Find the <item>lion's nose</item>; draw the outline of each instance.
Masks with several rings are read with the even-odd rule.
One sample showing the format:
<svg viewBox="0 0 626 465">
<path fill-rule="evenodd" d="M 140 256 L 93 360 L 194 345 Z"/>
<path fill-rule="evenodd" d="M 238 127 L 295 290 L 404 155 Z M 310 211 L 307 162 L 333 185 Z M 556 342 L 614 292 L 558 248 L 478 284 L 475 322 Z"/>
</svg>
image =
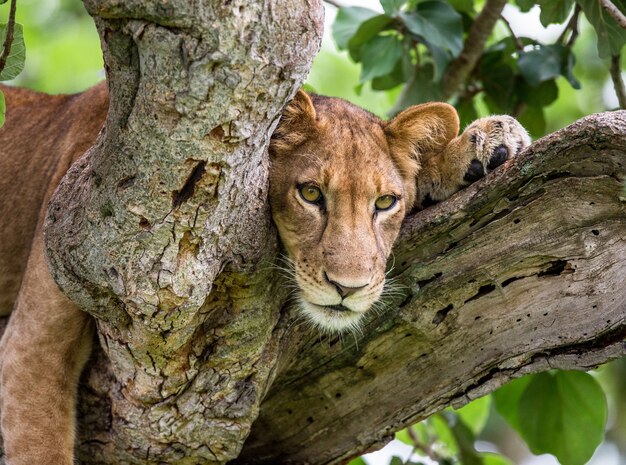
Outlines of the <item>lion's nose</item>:
<svg viewBox="0 0 626 465">
<path fill-rule="evenodd" d="M 344 284 L 339 283 L 339 282 L 332 279 L 324 271 L 324 276 L 329 283 L 333 285 L 341 297 L 343 299 L 349 296 L 366 287 L 369 283 L 369 282 L 362 285 L 353 285 L 349 286 Z"/>
</svg>

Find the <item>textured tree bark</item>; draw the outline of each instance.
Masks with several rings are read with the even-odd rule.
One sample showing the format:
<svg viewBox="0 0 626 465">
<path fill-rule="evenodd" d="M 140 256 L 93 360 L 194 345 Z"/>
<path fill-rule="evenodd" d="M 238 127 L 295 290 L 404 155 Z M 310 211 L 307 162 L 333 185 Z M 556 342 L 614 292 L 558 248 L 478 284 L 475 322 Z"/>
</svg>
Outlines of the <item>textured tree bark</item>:
<svg viewBox="0 0 626 465">
<path fill-rule="evenodd" d="M 83 424 L 78 455 L 83 463 L 222 463 L 237 456 L 266 390 L 277 348 L 271 335 L 279 315 L 276 297 L 284 294 L 269 267 L 278 247 L 266 200 L 268 161 L 265 148 L 284 104 L 302 83 L 320 44 L 324 14 L 320 0 L 250 2 L 246 0 L 148 1 L 85 0 L 85 4 L 96 23 L 102 41 L 111 101 L 106 127 L 91 151 L 70 170 L 51 201 L 46 229 L 48 253 L 58 284 L 74 301 L 97 318 L 99 338 L 106 357 L 100 353 L 88 374 L 81 401 Z"/>
<path fill-rule="evenodd" d="M 146 1 L 86 0 L 102 38 L 112 103 L 106 128 L 91 151 L 69 171 L 50 205 L 46 239 L 54 275 L 65 292 L 97 319 L 100 346 L 86 372 L 80 400 L 81 422 L 78 456 L 83 464 L 223 463 L 239 456 L 237 463 L 336 463 L 385 442 L 393 431 L 449 405 L 458 405 L 491 391 L 510 378 L 551 367 L 588 368 L 623 354 L 626 329 L 625 207 L 621 182 L 626 170 L 626 112 L 593 116 L 537 143 L 506 167 L 441 204 L 408 218 L 395 250 L 393 274 L 400 284 L 383 312 L 372 316 L 361 333 L 328 339 L 298 323 L 297 311 L 287 304 L 286 279 L 273 266 L 279 248 L 268 214 L 266 145 L 281 108 L 304 78 L 321 37 L 321 6 L 318 1 Z"/>
</svg>

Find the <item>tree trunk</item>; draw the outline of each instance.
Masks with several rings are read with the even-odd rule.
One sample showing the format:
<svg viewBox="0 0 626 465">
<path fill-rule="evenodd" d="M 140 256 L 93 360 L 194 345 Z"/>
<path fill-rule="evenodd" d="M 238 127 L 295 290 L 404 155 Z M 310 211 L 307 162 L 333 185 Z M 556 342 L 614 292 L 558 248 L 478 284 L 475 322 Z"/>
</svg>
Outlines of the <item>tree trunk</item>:
<svg viewBox="0 0 626 465">
<path fill-rule="evenodd" d="M 284 294 L 270 266 L 278 248 L 266 198 L 268 162 L 265 149 L 282 108 L 304 80 L 322 38 L 323 12 L 320 0 L 250 2 L 246 0 L 150 1 L 85 0 L 86 7 L 95 20 L 102 41 L 111 101 L 106 127 L 92 150 L 68 172 L 51 202 L 46 229 L 47 245 L 54 276 L 66 294 L 96 318 L 103 354 L 99 354 L 86 378 L 87 386 L 80 400 L 83 418 L 78 456 L 85 463 L 222 463 L 237 456 L 256 416 L 271 375 L 278 345 L 271 335 L 280 314 L 276 299 Z"/>
<path fill-rule="evenodd" d="M 321 40 L 321 4 L 317 1 L 144 1 L 86 0 L 86 6 L 95 19 L 103 43 L 111 103 L 106 128 L 91 151 L 71 168 L 51 202 L 46 233 L 51 266 L 62 290 L 97 319 L 100 344 L 85 374 L 80 401 L 81 426 L 78 455 L 82 463 L 177 464 L 222 463 L 239 457 L 236 463 L 334 463 L 386 442 L 394 431 L 451 404 L 459 405 L 487 393 L 513 377 L 553 367 L 586 369 L 623 354 L 626 331 L 626 219 L 622 183 L 626 167 L 626 113 L 609 113 L 590 117 L 537 143 L 503 168 L 439 205 L 407 218 L 395 249 L 392 274 L 401 284 L 384 310 L 370 318 L 362 333 L 329 339 L 298 323 L 297 311 L 288 302 L 283 278 L 272 265 L 279 250 L 267 203 L 267 143 L 281 109 L 303 79 Z"/>
</svg>

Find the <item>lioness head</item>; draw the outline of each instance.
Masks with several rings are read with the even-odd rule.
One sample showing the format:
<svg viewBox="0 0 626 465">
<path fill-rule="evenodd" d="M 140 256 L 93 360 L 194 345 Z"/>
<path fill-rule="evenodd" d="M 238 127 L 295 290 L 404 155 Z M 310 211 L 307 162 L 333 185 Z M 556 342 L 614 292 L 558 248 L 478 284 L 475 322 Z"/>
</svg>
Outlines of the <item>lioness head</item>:
<svg viewBox="0 0 626 465">
<path fill-rule="evenodd" d="M 300 91 L 285 110 L 271 141 L 270 200 L 273 218 L 292 264 L 301 307 L 310 320 L 322 328 L 335 331 L 356 326 L 365 313 L 379 300 L 384 289 L 386 263 L 405 214 L 411 210 L 415 197 L 415 178 L 420 168 L 420 153 L 440 151 L 458 132 L 458 120 L 455 110 L 447 104 L 428 104 L 409 108 L 387 123 L 344 100 L 310 95 Z"/>
</svg>

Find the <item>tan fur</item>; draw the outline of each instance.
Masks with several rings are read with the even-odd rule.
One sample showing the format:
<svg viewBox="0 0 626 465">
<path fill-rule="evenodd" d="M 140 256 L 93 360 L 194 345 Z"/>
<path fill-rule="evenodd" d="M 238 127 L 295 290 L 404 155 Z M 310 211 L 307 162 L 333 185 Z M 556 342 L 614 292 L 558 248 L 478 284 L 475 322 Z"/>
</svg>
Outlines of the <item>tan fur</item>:
<svg viewBox="0 0 626 465">
<path fill-rule="evenodd" d="M 8 465 L 68 465 L 73 463 L 74 425 L 74 406 L 79 375 L 88 357 L 92 334 L 91 320 L 60 292 L 47 269 L 43 248 L 42 226 L 47 202 L 54 189 L 71 164 L 93 143 L 104 121 L 108 105 L 106 88 L 102 84 L 82 94 L 71 96 L 52 96 L 2 86 L 7 102 L 6 124 L 0 132 L 0 314 L 13 312 L 0 344 L 0 424 Z"/>
<path fill-rule="evenodd" d="M 487 164 L 493 148 L 504 143 L 514 152 L 528 141 L 524 131 L 515 121 L 502 116 L 478 121 L 457 138 L 458 118 L 452 106 L 434 103 L 410 108 L 387 123 L 361 109 L 338 99 L 316 97 L 300 92 L 286 110 L 271 143 L 270 200 L 274 219 L 292 264 L 304 311 L 323 329 L 342 330 L 355 324 L 380 299 L 385 283 L 385 265 L 405 214 L 428 197 L 439 201 L 466 184 L 462 177 L 474 157 Z M 0 423 L 8 465 L 70 465 L 73 461 L 75 401 L 78 378 L 89 353 L 92 336 L 92 321 L 58 290 L 48 270 L 43 249 L 42 224 L 48 199 L 70 165 L 93 144 L 106 116 L 108 100 L 105 84 L 75 96 L 53 96 L 2 87 L 7 99 L 7 122 L 0 135 L 0 315 L 13 312 L 0 344 Z M 323 208 L 303 201 L 296 186 L 315 182 L 326 196 Z M 378 197 L 391 194 L 399 198 L 392 210 L 375 213 L 374 205 Z"/>
<path fill-rule="evenodd" d="M 406 213 L 428 201 L 442 200 L 469 183 L 463 178 L 473 159 L 480 161 L 486 168 L 495 149 L 503 144 L 512 156 L 530 142 L 526 132 L 514 119 L 506 116 L 485 118 L 474 123 L 458 138 L 459 119 L 453 107 L 444 103 L 429 103 L 408 108 L 387 123 L 344 100 L 309 95 L 300 91 L 286 110 L 271 143 L 270 198 L 273 216 L 289 258 L 290 273 L 297 285 L 301 307 L 305 315 L 319 327 L 333 332 L 357 327 L 363 315 L 380 299 L 384 289 L 386 263 Z M 324 201 L 318 204 L 307 203 L 298 192 L 301 185 L 314 185 L 322 191 Z M 376 212 L 376 198 L 392 194 L 399 199 L 391 210 Z"/>
</svg>

